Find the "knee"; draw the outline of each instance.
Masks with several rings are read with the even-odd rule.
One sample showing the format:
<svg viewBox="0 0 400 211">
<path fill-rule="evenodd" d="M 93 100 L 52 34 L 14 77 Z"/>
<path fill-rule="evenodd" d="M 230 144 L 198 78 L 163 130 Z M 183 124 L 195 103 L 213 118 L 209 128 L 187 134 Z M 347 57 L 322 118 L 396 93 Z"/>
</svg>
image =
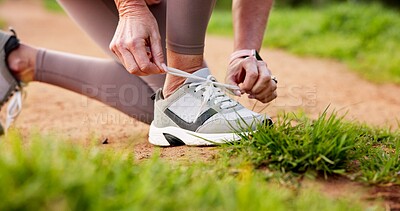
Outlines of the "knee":
<svg viewBox="0 0 400 211">
<path fill-rule="evenodd" d="M 148 5 L 152 5 L 161 3 L 162 0 L 145 0 L 147 4 Z"/>
</svg>

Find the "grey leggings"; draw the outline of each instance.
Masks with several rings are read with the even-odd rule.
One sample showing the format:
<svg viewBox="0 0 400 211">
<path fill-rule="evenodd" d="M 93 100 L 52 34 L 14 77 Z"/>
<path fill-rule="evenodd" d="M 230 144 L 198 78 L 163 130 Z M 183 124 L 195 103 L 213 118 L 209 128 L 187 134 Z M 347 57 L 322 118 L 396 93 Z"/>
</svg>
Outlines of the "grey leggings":
<svg viewBox="0 0 400 211">
<path fill-rule="evenodd" d="M 68 14 L 112 59 L 102 59 L 40 49 L 37 58 L 35 73 L 35 80 L 59 86 L 98 100 L 115 108 L 134 118 L 149 124 L 153 118 L 153 103 L 150 97 L 154 91 L 163 86 L 165 75 L 155 75 L 140 77 L 128 73 L 109 49 L 109 44 L 113 36 L 119 20 L 118 12 L 113 0 L 57 0 Z M 203 54 L 205 33 L 215 0 L 168 0 L 164 0 L 159 4 L 148 6 L 157 20 L 164 48 L 164 56 L 166 47 L 170 50 L 182 54 Z"/>
</svg>

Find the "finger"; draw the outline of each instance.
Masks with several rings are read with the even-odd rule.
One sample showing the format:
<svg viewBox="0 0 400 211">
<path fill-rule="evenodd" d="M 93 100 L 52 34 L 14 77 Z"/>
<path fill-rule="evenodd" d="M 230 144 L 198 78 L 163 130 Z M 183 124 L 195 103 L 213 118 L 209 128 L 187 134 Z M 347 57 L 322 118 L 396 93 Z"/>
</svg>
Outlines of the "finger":
<svg viewBox="0 0 400 211">
<path fill-rule="evenodd" d="M 115 55 L 116 55 L 121 64 L 125 65 L 124 64 L 124 60 L 121 54 L 118 50 L 114 50 L 114 49 L 115 48 L 111 49 L 114 54 Z"/>
<path fill-rule="evenodd" d="M 261 61 L 259 61 L 258 63 L 257 61 L 258 72 L 259 70 L 259 75 L 257 80 L 251 91 L 252 94 L 258 94 L 269 88 L 270 85 L 273 85 L 269 82 L 271 81 L 271 77 L 270 72 L 267 67 L 265 63 Z"/>
<path fill-rule="evenodd" d="M 234 76 L 230 75 L 232 76 L 227 76 L 225 80 L 226 83 L 231 85 L 238 86 L 238 85 L 235 81 L 235 80 Z M 239 96 L 241 96 L 242 93 L 241 92 L 238 88 L 237 90 L 233 90 L 234 95 Z"/>
<path fill-rule="evenodd" d="M 227 76 L 225 80 L 226 83 L 232 85 L 236 85 L 237 86 L 238 85 L 236 81 L 235 80 L 234 76 Z"/>
<path fill-rule="evenodd" d="M 140 73 L 140 70 L 137 65 L 136 62 L 133 57 L 130 53 L 129 51 L 123 49 L 119 50 L 118 50 L 116 46 L 112 48 L 112 52 L 117 56 L 120 62 L 129 73 L 137 75 L 142 75 L 142 73 Z M 122 54 L 121 51 L 123 52 L 126 51 L 126 53 Z M 131 57 L 133 61 L 130 61 L 129 57 L 130 59 Z"/>
<path fill-rule="evenodd" d="M 260 100 L 261 102 L 266 103 L 270 102 L 276 98 L 277 96 L 277 91 L 275 91 L 267 97 L 262 100 Z"/>
<path fill-rule="evenodd" d="M 245 70 L 246 74 L 245 78 L 242 84 L 241 85 L 241 89 L 247 93 L 250 92 L 257 80 L 258 76 L 257 60 L 253 57 L 248 57 L 242 61 L 242 66 Z"/>
<path fill-rule="evenodd" d="M 129 73 L 137 75 L 141 75 L 141 74 L 137 72 L 140 71 L 137 65 L 135 60 L 134 60 L 133 56 L 129 51 L 124 48 L 123 42 L 116 42 L 114 37 L 113 39 L 110 43 L 109 47 L 112 52 L 116 55 L 120 62 L 125 68 Z"/>
<path fill-rule="evenodd" d="M 132 74 L 139 75 L 137 76 L 142 76 L 147 75 L 147 74 L 141 71 L 136 62 L 131 52 L 126 49 L 122 49 L 120 52 L 122 56 L 123 61 L 122 61 L 126 70 Z"/>
<path fill-rule="evenodd" d="M 109 45 L 109 49 L 117 56 L 121 63 L 123 63 L 123 61 L 121 53 L 120 54 L 119 49 L 123 49 L 123 44 L 122 46 L 121 42 L 118 42 L 119 38 L 119 36 L 118 36 L 121 32 L 121 30 L 119 26 L 118 28 L 117 26 L 116 31 Z M 119 24 L 121 23 L 120 21 Z"/>
<path fill-rule="evenodd" d="M 273 100 L 277 97 L 277 95 L 276 91 L 272 93 L 267 96 L 268 97 L 262 98 L 257 98 L 257 97 L 253 95 L 249 95 L 248 98 L 251 99 L 256 99 L 263 103 L 267 103 L 272 101 Z"/>
<path fill-rule="evenodd" d="M 146 74 L 156 74 L 160 73 L 159 69 L 156 65 L 151 62 L 147 53 L 145 42 L 144 40 L 138 40 L 140 41 L 135 41 L 130 45 L 128 46 L 128 50 L 132 53 L 137 64 L 141 72 L 145 73 Z"/>
<path fill-rule="evenodd" d="M 243 67 L 242 66 L 242 59 L 238 60 L 235 60 L 229 64 L 228 70 L 226 76 L 226 80 L 225 78 L 226 83 L 228 83 L 236 86 L 244 81 L 244 80 L 246 73 Z M 229 82 L 228 80 L 229 78 Z"/>
<path fill-rule="evenodd" d="M 114 40 L 114 37 L 113 39 L 110 43 L 109 48 L 113 53 L 115 55 L 116 55 L 120 62 L 123 63 L 123 60 L 121 55 L 118 50 L 117 46 Z"/>
<path fill-rule="evenodd" d="M 158 37 L 160 36 L 154 36 L 150 41 L 151 48 L 150 46 L 151 53 L 153 57 L 153 60 L 156 65 L 161 73 L 164 73 L 164 71 L 161 65 L 162 64 L 164 63 L 164 59 L 163 50 L 161 42 L 161 39 Z"/>
<path fill-rule="evenodd" d="M 258 100 L 262 102 L 269 101 L 275 98 L 276 96 L 276 89 L 277 91 L 276 84 L 272 81 L 271 80 L 271 84 L 267 89 L 262 92 L 257 94 L 253 94 L 252 96 L 253 98 Z"/>
<path fill-rule="evenodd" d="M 252 95 L 254 95 L 256 99 L 262 100 L 267 98 L 271 95 L 277 90 L 277 86 L 275 82 L 271 80 L 269 83 L 268 87 L 262 91 L 258 93 L 254 94 Z"/>
</svg>

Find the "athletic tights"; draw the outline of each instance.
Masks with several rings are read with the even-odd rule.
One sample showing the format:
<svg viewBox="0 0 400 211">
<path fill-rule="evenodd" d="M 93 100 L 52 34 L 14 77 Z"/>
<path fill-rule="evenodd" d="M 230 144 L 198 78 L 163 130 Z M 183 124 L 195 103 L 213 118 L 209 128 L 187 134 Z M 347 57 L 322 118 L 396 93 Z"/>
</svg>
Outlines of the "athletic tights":
<svg viewBox="0 0 400 211">
<path fill-rule="evenodd" d="M 36 59 L 35 80 L 55 85 L 93 98 L 113 107 L 138 120 L 148 124 L 153 120 L 153 103 L 150 97 L 155 91 L 163 86 L 165 75 L 160 74 L 140 77 L 128 73 L 117 58 L 109 49 L 109 45 L 112 39 L 119 20 L 118 12 L 113 0 L 57 0 L 71 18 L 79 25 L 81 29 L 92 38 L 111 59 L 104 59 L 89 57 L 44 49 L 40 49 Z M 158 4 L 149 6 L 150 10 L 156 19 L 158 24 L 164 50 L 164 56 L 166 59 L 166 48 L 177 53 L 191 55 L 203 54 L 205 34 L 209 19 L 216 0 L 163 0 Z"/>
</svg>

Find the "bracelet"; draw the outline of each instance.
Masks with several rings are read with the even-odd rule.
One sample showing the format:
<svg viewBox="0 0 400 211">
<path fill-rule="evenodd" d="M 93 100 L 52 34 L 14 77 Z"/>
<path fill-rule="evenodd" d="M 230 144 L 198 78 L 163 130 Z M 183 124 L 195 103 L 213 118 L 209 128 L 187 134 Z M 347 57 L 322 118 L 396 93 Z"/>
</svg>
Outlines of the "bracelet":
<svg viewBox="0 0 400 211">
<path fill-rule="evenodd" d="M 263 61 L 261 57 L 257 51 L 258 50 L 252 49 L 242 49 L 244 50 L 239 50 L 232 53 L 230 57 L 230 64 L 235 60 L 239 58 L 246 58 L 252 56 L 253 56 L 259 61 Z"/>
</svg>

